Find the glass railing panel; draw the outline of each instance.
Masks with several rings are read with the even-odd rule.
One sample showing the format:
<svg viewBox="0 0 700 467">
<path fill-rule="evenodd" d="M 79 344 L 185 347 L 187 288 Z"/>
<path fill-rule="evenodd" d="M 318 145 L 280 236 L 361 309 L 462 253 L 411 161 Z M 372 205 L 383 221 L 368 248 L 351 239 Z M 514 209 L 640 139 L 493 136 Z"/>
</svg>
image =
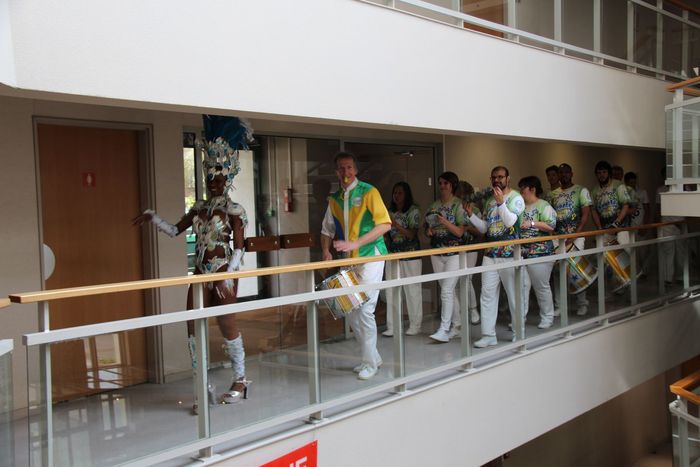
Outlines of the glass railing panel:
<svg viewBox="0 0 700 467">
<path fill-rule="evenodd" d="M 454 17 L 442 14 L 406 3 L 399 0 L 395 0 L 394 4 L 395 8 L 449 24 L 461 25 L 462 21 Z M 426 3 L 445 8 L 455 11 L 459 11 L 460 7 L 460 0 L 426 0 Z"/>
<path fill-rule="evenodd" d="M 690 68 L 688 71 L 688 76 L 691 77 L 697 76 L 694 69 L 700 65 L 700 29 L 696 28 L 689 28 L 688 35 L 688 41 L 687 45 L 688 49 L 688 64 Z M 695 23 L 700 24 L 700 14 L 694 21 Z M 692 21 L 692 14 L 691 19 Z"/>
<path fill-rule="evenodd" d="M 319 338 L 319 400 L 323 402 L 331 401 L 395 379 L 393 338 L 387 336 L 386 317 L 396 302 L 396 286 L 381 291 L 377 289 L 363 293 L 350 294 L 317 302 L 318 322 L 327 321 L 329 326 L 333 324 L 336 331 L 325 338 Z M 359 276 L 364 269 L 380 267 L 367 274 L 374 274 L 377 280 L 370 282 L 379 284 L 383 273 L 382 264 L 369 263 L 361 268 L 352 268 L 337 275 L 339 285 L 354 280 L 345 274 Z M 398 325 L 395 330 L 399 336 Z"/>
<path fill-rule="evenodd" d="M 683 47 L 683 24 L 675 19 L 664 15 L 662 16 L 663 38 L 663 70 L 678 74 L 687 73 L 691 70 L 683 70 L 683 63 L 682 55 Z"/>
<path fill-rule="evenodd" d="M 439 281 L 432 281 L 424 282 L 421 291 L 420 301 L 421 305 L 420 326 L 415 326 L 419 314 L 410 309 L 408 297 L 412 293 L 413 284 L 401 287 L 404 329 L 405 367 L 406 375 L 411 375 L 446 364 L 450 363 L 462 357 L 461 342 L 462 336 L 466 336 L 465 325 L 460 318 L 460 299 L 462 295 L 461 286 L 456 276 L 441 282 L 447 289 L 453 291 L 446 297 L 453 302 L 446 315 L 446 327 L 442 321 L 442 306 L 447 301 L 442 298 L 443 290 Z M 474 325 L 466 324 L 473 339 Z M 434 272 L 431 266 L 424 274 Z M 470 303 L 472 308 L 476 305 L 478 310 L 478 303 Z M 438 333 L 442 328 L 444 332 L 442 336 Z M 393 346 L 393 342 L 388 342 L 389 346 Z M 415 330 L 419 333 L 414 335 Z"/>
<path fill-rule="evenodd" d="M 221 337 L 218 346 L 221 350 L 221 363 L 209 371 L 209 383 L 214 387 L 215 403 L 210 406 L 211 431 L 213 435 L 249 426 L 280 416 L 309 405 L 309 357 L 313 349 L 309 349 L 307 341 L 307 303 L 298 303 L 240 313 L 236 313 L 236 323 L 242 339 L 242 347 Z M 319 320 L 322 337 L 332 336 L 338 332 L 337 328 L 329 328 L 326 318 Z M 245 354 L 244 362 L 239 358 L 241 349 Z M 244 383 L 236 383 L 242 379 Z"/>
<path fill-rule="evenodd" d="M 634 62 L 643 65 L 655 68 L 660 65 L 656 61 L 657 33 L 657 13 L 641 6 L 635 4 L 634 8 L 635 12 L 635 30 L 633 46 L 634 56 Z"/>
<path fill-rule="evenodd" d="M 39 346 L 31 347 L 28 352 L 29 384 L 28 391 L 29 403 L 30 455 L 35 465 L 40 465 L 47 445 L 44 435 L 47 419 L 51 420 L 53 465 L 75 465 L 81 463 L 92 465 L 115 465 L 198 439 L 197 418 L 192 415 L 193 383 L 184 325 L 180 324 L 140 331 L 153 336 L 159 335 L 166 342 L 180 345 L 164 345 L 166 372 L 165 381 L 161 384 L 152 383 L 134 357 L 136 349 L 125 345 L 133 333 L 125 332 L 74 340 L 51 345 L 51 367 L 52 396 L 50 416 L 42 396 L 45 387 L 42 382 L 42 351 Z"/>
<path fill-rule="evenodd" d="M 14 439 L 14 433 L 15 427 L 13 409 L 14 411 L 13 397 L 12 358 L 11 341 L 0 341 L 0 454 L 0 466 L 7 467 L 19 465 L 15 458 Z"/>
<path fill-rule="evenodd" d="M 563 42 L 590 50 L 593 50 L 593 30 L 592 26 L 593 22 L 593 0 L 562 0 L 562 36 Z"/>
<path fill-rule="evenodd" d="M 462 0 L 462 12 L 471 16 L 502 25 L 506 25 L 506 10 L 507 12 L 506 0 L 498 1 L 484 2 L 481 0 Z M 463 27 L 501 37 L 505 36 L 502 33 L 489 29 L 469 24 L 465 22 Z"/>
<path fill-rule="evenodd" d="M 673 126 L 676 109 L 671 109 L 666 112 L 666 164 L 667 168 L 666 177 L 671 179 L 686 178 L 696 178 L 700 177 L 700 131 L 700 103 L 686 105 L 680 109 L 681 114 L 680 123 L 682 127 L 680 131 L 675 131 Z M 675 167 L 674 152 L 675 147 L 681 151 L 680 166 Z M 686 191 L 694 191 L 696 187 L 688 186 Z"/>
<path fill-rule="evenodd" d="M 601 0 L 601 52 L 607 55 L 613 56 L 622 59 L 627 59 L 627 2 L 622 2 L 618 0 Z M 589 26 L 592 30 L 592 21 Z"/>
</svg>

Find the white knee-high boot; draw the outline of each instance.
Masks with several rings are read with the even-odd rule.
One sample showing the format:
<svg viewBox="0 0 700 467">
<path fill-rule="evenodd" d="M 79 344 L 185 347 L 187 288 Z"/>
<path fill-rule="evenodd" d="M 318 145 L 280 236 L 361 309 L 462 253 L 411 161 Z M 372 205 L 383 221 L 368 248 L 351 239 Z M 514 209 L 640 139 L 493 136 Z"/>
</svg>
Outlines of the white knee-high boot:
<svg viewBox="0 0 700 467">
<path fill-rule="evenodd" d="M 239 401 L 243 398 L 247 398 L 247 393 L 249 382 L 245 376 L 245 353 L 242 336 L 239 332 L 238 337 L 232 340 L 224 339 L 224 352 L 228 355 L 232 365 L 233 379 L 231 389 L 222 396 L 225 403 L 234 403 Z M 237 384 L 244 386 L 242 391 L 237 391 L 232 388 Z"/>
</svg>

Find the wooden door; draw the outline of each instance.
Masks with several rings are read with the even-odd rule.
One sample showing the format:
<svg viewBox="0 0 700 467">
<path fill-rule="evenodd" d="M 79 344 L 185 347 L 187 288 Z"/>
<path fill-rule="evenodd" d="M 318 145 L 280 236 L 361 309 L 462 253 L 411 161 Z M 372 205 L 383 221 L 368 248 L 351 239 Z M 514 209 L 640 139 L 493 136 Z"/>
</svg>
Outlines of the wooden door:
<svg viewBox="0 0 700 467">
<path fill-rule="evenodd" d="M 43 242 L 52 249 L 56 259 L 55 271 L 45 284 L 49 289 L 137 280 L 143 279 L 141 231 L 131 225 L 130 219 L 139 212 L 139 133 L 133 130 L 39 124 L 37 128 L 40 175 Z M 52 375 L 54 401 L 65 400 L 146 381 L 147 374 L 145 331 L 139 330 L 52 345 Z M 50 305 L 50 326 L 55 329 L 144 316 L 144 293 L 138 291 L 54 301 Z"/>
</svg>

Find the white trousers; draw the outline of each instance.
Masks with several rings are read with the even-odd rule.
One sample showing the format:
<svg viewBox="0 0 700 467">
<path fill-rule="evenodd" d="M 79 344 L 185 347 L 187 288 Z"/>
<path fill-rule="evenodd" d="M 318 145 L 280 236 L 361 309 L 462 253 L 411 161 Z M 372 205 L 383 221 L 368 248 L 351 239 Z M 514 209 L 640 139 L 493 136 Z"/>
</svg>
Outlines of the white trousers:
<svg viewBox="0 0 700 467">
<path fill-rule="evenodd" d="M 473 276 L 467 276 L 467 284 L 469 297 L 469 310 L 474 310 L 478 309 L 478 305 L 475 290 L 472 281 Z M 460 294 L 458 292 L 460 285 L 459 280 L 455 290 L 454 309 L 452 319 L 453 325 L 459 325 L 460 321 L 460 307 L 459 298 Z M 467 266 L 470 268 L 475 267 L 478 259 L 478 252 L 469 252 L 467 255 Z"/>
<path fill-rule="evenodd" d="M 560 308 L 560 297 L 559 268 L 557 267 L 553 276 L 553 298 L 554 308 Z M 590 305 L 586 295 L 586 290 L 574 295 L 578 308 Z M 585 248 L 585 238 L 580 237 L 574 240 L 574 245 L 578 250 L 583 251 Z"/>
<path fill-rule="evenodd" d="M 664 280 L 669 282 L 674 280 L 677 262 L 679 266 L 679 270 L 682 270 L 682 260 L 688 253 L 685 241 L 673 241 L 671 242 L 664 242 L 659 245 L 661 256 L 659 260 L 662 264 L 662 268 Z M 675 225 L 661 227 L 661 236 L 680 235 L 681 232 L 679 227 Z"/>
<path fill-rule="evenodd" d="M 409 319 L 409 328 L 416 329 L 420 329 L 422 322 L 422 284 L 413 284 L 401 286 L 405 297 L 406 307 Z M 422 258 L 409 260 L 399 261 L 400 274 L 401 278 L 417 276 L 421 275 L 422 271 Z M 393 314 L 391 310 L 387 310 L 387 330 L 393 332 Z"/>
<path fill-rule="evenodd" d="M 375 368 L 379 365 L 380 357 L 376 347 L 377 334 L 377 330 L 375 318 L 375 309 L 379 294 L 379 290 L 373 290 L 366 293 L 370 299 L 364 305 L 348 314 L 347 319 L 356 339 L 360 345 L 361 351 L 362 362 Z M 382 281 L 382 277 L 384 268 L 384 261 L 375 261 L 377 262 L 367 263 L 358 268 L 361 284 L 376 284 Z"/>
<path fill-rule="evenodd" d="M 554 309 L 552 293 L 549 282 L 554 262 L 544 263 L 529 265 L 524 268 L 525 272 L 523 275 L 523 292 L 522 296 L 523 304 L 523 323 L 525 322 L 525 318 L 529 310 L 529 298 L 531 286 L 533 288 L 539 306 L 540 314 L 540 318 L 543 323 L 552 323 L 554 318 Z"/>
<path fill-rule="evenodd" d="M 455 290 L 458 280 L 458 276 L 440 280 L 441 318 L 440 330 L 449 331 L 451 323 L 454 321 L 452 317 L 454 313 L 454 302 L 456 301 Z M 432 266 L 435 273 L 450 271 L 457 271 L 459 268 L 459 255 L 448 256 L 434 255 L 431 259 Z M 459 323 L 459 313 L 457 313 L 457 318 L 456 322 Z"/>
<path fill-rule="evenodd" d="M 481 307 L 481 326 L 482 336 L 496 336 L 495 326 L 497 318 L 500 285 L 502 282 L 506 292 L 512 320 L 515 324 L 514 313 L 516 309 L 515 298 L 515 270 L 511 268 L 494 271 L 490 271 L 482 273 Z M 514 258 L 492 258 L 484 255 L 482 266 L 513 262 Z"/>
</svg>

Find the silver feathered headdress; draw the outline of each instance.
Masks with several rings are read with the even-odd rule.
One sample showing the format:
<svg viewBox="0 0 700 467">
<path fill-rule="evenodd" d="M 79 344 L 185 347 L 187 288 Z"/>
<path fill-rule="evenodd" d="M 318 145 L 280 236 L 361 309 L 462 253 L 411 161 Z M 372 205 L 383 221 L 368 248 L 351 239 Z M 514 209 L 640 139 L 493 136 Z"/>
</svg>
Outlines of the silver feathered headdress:
<svg viewBox="0 0 700 467">
<path fill-rule="evenodd" d="M 204 166 L 209 180 L 220 174 L 224 176 L 226 180 L 225 191 L 229 190 L 232 184 L 233 178 L 240 172 L 239 149 L 248 149 L 248 143 L 253 141 L 252 132 L 249 122 L 242 118 L 211 115 L 203 115 L 205 141 L 197 144 L 204 152 Z"/>
</svg>

